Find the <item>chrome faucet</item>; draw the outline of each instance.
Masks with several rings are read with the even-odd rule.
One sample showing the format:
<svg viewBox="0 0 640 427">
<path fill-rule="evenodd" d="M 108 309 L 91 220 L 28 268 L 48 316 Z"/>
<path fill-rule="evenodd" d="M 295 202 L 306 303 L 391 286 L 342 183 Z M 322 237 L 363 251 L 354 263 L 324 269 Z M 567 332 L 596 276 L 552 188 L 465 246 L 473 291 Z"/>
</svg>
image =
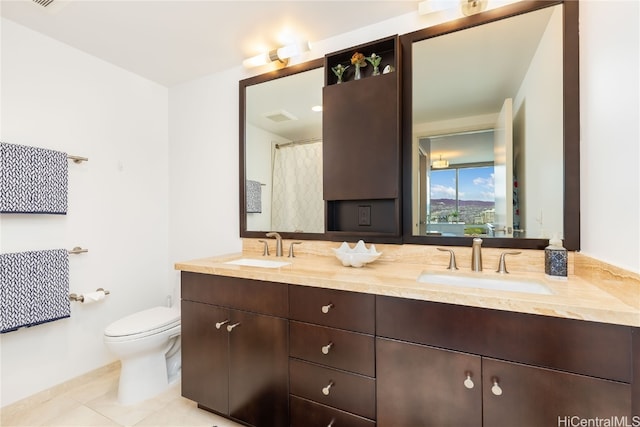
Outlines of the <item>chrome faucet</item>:
<svg viewBox="0 0 640 427">
<path fill-rule="evenodd" d="M 276 256 L 280 258 L 283 254 L 282 239 L 279 233 L 275 232 L 270 232 L 266 234 L 266 237 L 274 237 L 276 240 Z"/>
<path fill-rule="evenodd" d="M 517 255 L 521 253 L 520 251 L 510 251 L 512 252 L 506 251 L 508 252 L 502 252 L 500 256 L 498 269 L 495 271 L 498 273 L 504 274 L 508 274 L 509 272 L 507 271 L 505 258 L 506 260 L 506 255 Z"/>
<path fill-rule="evenodd" d="M 481 249 L 482 239 L 478 237 L 474 237 L 472 245 L 472 252 L 471 267 L 472 271 L 482 271 L 482 260 Z"/>
</svg>

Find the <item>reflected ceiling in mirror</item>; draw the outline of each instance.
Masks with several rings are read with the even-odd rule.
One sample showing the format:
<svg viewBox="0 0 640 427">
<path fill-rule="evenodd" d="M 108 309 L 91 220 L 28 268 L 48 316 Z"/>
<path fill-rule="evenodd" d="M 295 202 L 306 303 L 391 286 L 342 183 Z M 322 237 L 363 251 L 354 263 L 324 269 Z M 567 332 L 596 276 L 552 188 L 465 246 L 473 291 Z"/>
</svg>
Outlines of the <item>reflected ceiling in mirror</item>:
<svg viewBox="0 0 640 427">
<path fill-rule="evenodd" d="M 463 237 L 479 234 L 483 237 L 545 239 L 552 234 L 565 232 L 565 191 L 564 170 L 567 161 L 575 161 L 573 154 L 566 158 L 563 143 L 567 130 L 564 120 L 565 84 L 563 73 L 563 6 L 542 7 L 538 5 L 535 10 L 499 19 L 500 10 L 486 14 L 487 23 L 482 24 L 482 16 L 473 17 L 478 25 L 471 26 L 465 21 L 426 29 L 422 36 L 418 32 L 405 36 L 405 52 L 409 51 L 411 79 L 410 108 L 404 111 L 411 111 L 410 146 L 405 147 L 405 184 L 405 194 L 410 193 L 411 206 L 405 209 L 404 235 Z M 480 190 L 486 192 L 491 185 L 494 192 L 493 205 L 478 195 Z M 476 142 L 485 148 L 480 155 L 462 147 Z M 434 161 L 446 160 L 446 171 L 434 167 Z M 480 135 L 492 134 L 487 156 L 486 141 Z M 470 189 L 477 182 L 477 192 Z M 460 24 L 460 31 L 452 29 Z M 454 240 L 450 244 L 463 244 Z M 449 197 L 442 197 L 449 190 Z"/>
</svg>

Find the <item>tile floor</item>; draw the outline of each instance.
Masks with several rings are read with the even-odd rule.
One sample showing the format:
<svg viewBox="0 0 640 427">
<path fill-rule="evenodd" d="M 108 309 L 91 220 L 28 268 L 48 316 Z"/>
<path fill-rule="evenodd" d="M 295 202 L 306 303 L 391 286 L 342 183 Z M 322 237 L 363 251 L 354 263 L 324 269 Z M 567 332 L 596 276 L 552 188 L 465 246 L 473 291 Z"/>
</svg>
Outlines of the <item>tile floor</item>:
<svg viewBox="0 0 640 427">
<path fill-rule="evenodd" d="M 117 393 L 119 367 L 105 370 L 77 381 L 73 381 L 70 385 L 57 387 L 47 394 L 43 393 L 8 406 L 0 410 L 0 427 L 69 427 L 73 426 L 86 427 L 110 426 L 131 427 L 240 427 L 240 425 L 223 418 L 197 408 L 195 403 L 180 396 L 180 386 L 179 382 L 170 386 L 168 390 L 156 397 L 135 405 L 123 406 L 117 403 Z"/>
</svg>

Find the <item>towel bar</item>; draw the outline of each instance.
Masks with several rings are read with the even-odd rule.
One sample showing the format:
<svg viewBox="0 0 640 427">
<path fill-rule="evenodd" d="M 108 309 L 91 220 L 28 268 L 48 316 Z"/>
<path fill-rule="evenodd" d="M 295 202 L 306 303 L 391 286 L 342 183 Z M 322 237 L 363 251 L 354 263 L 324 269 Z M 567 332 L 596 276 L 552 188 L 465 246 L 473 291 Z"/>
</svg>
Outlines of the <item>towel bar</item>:
<svg viewBox="0 0 640 427">
<path fill-rule="evenodd" d="M 84 302 L 84 295 L 80 294 L 72 293 L 70 294 L 69 295 L 69 300 L 71 301 Z M 106 290 L 102 288 L 98 288 L 97 290 L 96 288 L 96 292 L 103 291 L 105 295 L 105 296 L 110 294 L 110 291 Z"/>
<path fill-rule="evenodd" d="M 80 163 L 86 161 L 88 161 L 88 158 L 84 157 L 71 155 L 67 155 L 67 159 L 71 159 L 72 160 L 76 163 Z"/>
<path fill-rule="evenodd" d="M 72 249 L 67 251 L 70 254 L 77 254 L 84 253 L 88 252 L 88 249 L 84 249 L 78 246 L 77 246 Z"/>
</svg>

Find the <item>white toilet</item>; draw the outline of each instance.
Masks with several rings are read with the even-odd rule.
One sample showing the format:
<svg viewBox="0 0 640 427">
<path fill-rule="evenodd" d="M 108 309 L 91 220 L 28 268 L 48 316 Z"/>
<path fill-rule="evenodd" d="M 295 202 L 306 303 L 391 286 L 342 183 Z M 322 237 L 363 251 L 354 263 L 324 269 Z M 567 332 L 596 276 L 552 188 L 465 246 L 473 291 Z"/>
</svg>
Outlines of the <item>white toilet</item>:
<svg viewBox="0 0 640 427">
<path fill-rule="evenodd" d="M 155 307 L 125 317 L 107 326 L 104 331 L 104 341 L 106 345 L 121 361 L 121 369 L 118 392 L 118 402 L 125 405 L 134 404 L 152 397 L 166 389 L 168 385 L 180 377 L 181 364 L 180 353 L 180 312 L 177 308 L 161 307 Z"/>
</svg>

